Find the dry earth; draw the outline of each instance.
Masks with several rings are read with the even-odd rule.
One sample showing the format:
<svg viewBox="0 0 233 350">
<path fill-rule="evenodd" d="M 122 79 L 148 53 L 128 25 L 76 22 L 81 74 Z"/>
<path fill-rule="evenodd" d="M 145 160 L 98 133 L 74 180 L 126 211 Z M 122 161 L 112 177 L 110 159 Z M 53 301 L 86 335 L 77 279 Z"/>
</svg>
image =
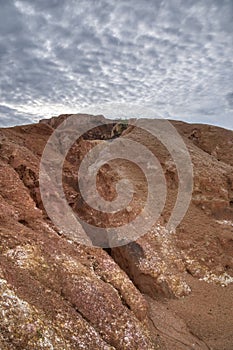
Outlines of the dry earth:
<svg viewBox="0 0 233 350">
<path fill-rule="evenodd" d="M 233 346 L 233 154 L 233 132 L 216 127 L 204 125 L 193 125 L 180 122 L 172 122 L 185 141 L 191 155 L 194 169 L 194 184 L 192 200 L 188 211 L 176 231 L 168 232 L 165 227 L 176 199 L 178 184 L 177 170 L 169 154 L 159 141 L 141 129 L 123 126 L 117 122 L 93 129 L 78 140 L 67 155 L 63 170 L 64 187 L 68 203 L 85 221 L 100 227 L 118 226 L 130 221 L 138 215 L 146 199 L 147 189 L 145 176 L 133 163 L 117 159 L 101 167 L 97 179 L 98 190 L 105 199 L 112 200 L 116 197 L 116 182 L 122 178 L 128 178 L 134 184 L 135 194 L 129 207 L 116 214 L 99 213 L 84 203 L 79 191 L 77 176 L 77 169 L 86 153 L 97 144 L 106 142 L 113 137 L 129 138 L 145 145 L 156 155 L 162 166 L 168 185 L 168 193 L 165 208 L 158 222 L 143 236 L 135 242 L 116 248 L 108 249 L 85 247 L 76 242 L 55 227 L 44 210 L 40 195 L 38 176 L 41 155 L 48 139 L 54 129 L 69 116 L 63 115 L 57 118 L 44 120 L 37 124 L 0 129 L 0 346 L 0 350 L 21 349 L 25 350 L 44 349 L 92 349 L 184 350 L 193 349 L 232 350 Z M 83 123 L 94 116 L 78 115 L 79 121 Z M 87 232 L 95 244 L 95 231 Z M 98 115 L 97 120 L 104 123 L 104 117 Z"/>
</svg>

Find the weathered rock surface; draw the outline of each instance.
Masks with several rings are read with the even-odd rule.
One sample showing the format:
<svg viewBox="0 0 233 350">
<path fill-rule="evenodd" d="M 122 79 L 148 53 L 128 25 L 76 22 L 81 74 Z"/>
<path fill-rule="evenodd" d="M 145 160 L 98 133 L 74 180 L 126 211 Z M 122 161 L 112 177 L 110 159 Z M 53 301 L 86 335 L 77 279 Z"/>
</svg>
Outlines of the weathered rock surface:
<svg viewBox="0 0 233 350">
<path fill-rule="evenodd" d="M 168 152 L 155 138 L 140 129 L 116 127 L 115 121 L 105 127 L 97 127 L 89 131 L 73 145 L 66 158 L 63 177 L 65 193 L 69 204 L 85 221 L 101 227 L 117 226 L 130 221 L 139 213 L 146 199 L 146 181 L 141 171 L 132 164 L 119 159 L 101 167 L 97 179 L 97 187 L 104 198 L 112 200 L 116 197 L 116 182 L 125 177 L 131 180 L 136 190 L 131 205 L 116 215 L 97 212 L 85 204 L 80 195 L 77 180 L 77 169 L 86 153 L 96 145 L 120 134 L 144 144 L 157 156 L 163 168 L 168 183 L 168 195 L 165 208 L 159 221 L 143 236 L 135 242 L 106 251 L 102 249 L 86 247 L 71 240 L 51 223 L 44 210 L 40 195 L 38 176 L 40 158 L 48 138 L 54 129 L 69 116 L 64 115 L 37 124 L 0 130 L 0 328 L 0 349 L 7 349 L 177 349 L 199 349 L 230 350 L 233 346 L 232 326 L 233 286 L 233 210 L 232 206 L 233 184 L 233 160 L 230 152 L 233 142 L 233 132 L 213 127 L 174 122 L 175 127 L 183 136 L 191 155 L 194 167 L 194 186 L 192 202 L 184 219 L 175 232 L 166 231 L 165 226 L 176 199 L 178 180 L 176 168 Z M 221 332 L 216 339 L 213 335 L 219 328 Z M 215 292 L 207 300 L 210 288 Z M 78 116 L 84 121 L 92 116 Z M 99 116 L 98 121 L 103 122 L 105 117 Z"/>
</svg>

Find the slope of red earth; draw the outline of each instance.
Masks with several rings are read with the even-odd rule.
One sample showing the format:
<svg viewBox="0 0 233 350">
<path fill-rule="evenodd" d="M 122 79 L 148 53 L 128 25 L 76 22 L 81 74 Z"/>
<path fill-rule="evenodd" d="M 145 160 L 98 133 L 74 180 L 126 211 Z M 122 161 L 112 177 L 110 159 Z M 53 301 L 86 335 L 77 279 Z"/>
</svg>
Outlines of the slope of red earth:
<svg viewBox="0 0 233 350">
<path fill-rule="evenodd" d="M 231 350 L 233 346 L 233 191 L 233 132 L 212 126 L 172 122 L 185 141 L 192 159 L 194 172 L 194 185 L 192 199 L 187 213 L 175 232 L 166 231 L 165 226 L 176 199 L 178 184 L 177 170 L 167 150 L 151 135 L 140 129 L 123 126 L 116 121 L 89 131 L 73 145 L 66 158 L 63 169 L 63 182 L 68 203 L 80 217 L 91 224 L 104 227 L 121 225 L 132 220 L 139 212 L 146 199 L 146 180 L 139 168 L 130 162 L 116 159 L 101 167 L 97 179 L 98 190 L 104 198 L 111 200 L 116 196 L 115 184 L 122 178 L 127 178 L 133 183 L 136 193 L 130 206 L 116 215 L 97 212 L 84 203 L 79 191 L 77 169 L 86 153 L 97 144 L 106 142 L 114 136 L 135 140 L 149 148 L 160 161 L 168 184 L 168 193 L 165 208 L 158 222 L 143 236 L 135 242 L 108 250 L 83 246 L 71 239 L 55 227 L 44 210 L 39 188 L 39 166 L 42 153 L 48 139 L 56 127 L 70 115 L 62 115 L 31 125 L 0 129 L 0 350 L 15 349 L 91 349 L 185 350 L 193 349 Z M 84 115 L 74 115 L 83 123 L 94 116 Z M 104 116 L 94 118 L 104 124 Z"/>
</svg>

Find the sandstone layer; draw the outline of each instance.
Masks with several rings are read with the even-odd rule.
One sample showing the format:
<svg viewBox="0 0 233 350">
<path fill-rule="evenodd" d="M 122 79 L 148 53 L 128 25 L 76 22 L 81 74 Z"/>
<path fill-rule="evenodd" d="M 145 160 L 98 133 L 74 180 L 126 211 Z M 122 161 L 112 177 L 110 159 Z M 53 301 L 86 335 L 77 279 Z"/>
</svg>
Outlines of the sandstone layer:
<svg viewBox="0 0 233 350">
<path fill-rule="evenodd" d="M 131 221 L 139 214 L 146 199 L 147 189 L 145 175 L 132 163 L 118 158 L 100 167 L 96 182 L 99 193 L 106 199 L 111 201 L 116 198 L 116 183 L 125 177 L 133 183 L 135 193 L 129 206 L 115 215 L 99 212 L 87 205 L 81 195 L 78 182 L 77 171 L 86 154 L 97 145 L 109 142 L 115 138 L 134 140 L 147 147 L 160 161 L 167 183 L 167 197 L 165 207 L 160 217 L 146 233 L 131 243 L 110 249 L 84 246 L 59 230 L 48 217 L 41 199 L 39 183 L 39 169 L 41 156 L 50 135 L 70 115 L 62 115 L 31 125 L 0 129 L 0 334 L 0 346 L 1 350 L 16 349 L 132 349 L 145 350 L 162 349 L 173 350 L 198 349 L 229 350 L 233 349 L 233 313 L 233 156 L 233 132 L 212 126 L 187 124 L 180 122 L 172 122 L 184 140 L 192 159 L 194 175 L 194 183 L 191 203 L 185 217 L 175 231 L 166 230 L 166 225 L 175 203 L 179 184 L 177 170 L 171 155 L 157 139 L 144 130 L 132 127 L 121 121 L 113 121 L 102 126 L 97 126 L 80 137 L 67 154 L 63 169 L 63 183 L 67 201 L 72 209 L 86 222 L 98 227 L 117 227 Z M 94 118 L 99 123 L 105 124 L 104 116 L 75 115 L 83 124 Z M 95 243 L 95 230 L 87 233 Z M 72 130 L 67 130 L 67 139 L 72 134 Z"/>
</svg>

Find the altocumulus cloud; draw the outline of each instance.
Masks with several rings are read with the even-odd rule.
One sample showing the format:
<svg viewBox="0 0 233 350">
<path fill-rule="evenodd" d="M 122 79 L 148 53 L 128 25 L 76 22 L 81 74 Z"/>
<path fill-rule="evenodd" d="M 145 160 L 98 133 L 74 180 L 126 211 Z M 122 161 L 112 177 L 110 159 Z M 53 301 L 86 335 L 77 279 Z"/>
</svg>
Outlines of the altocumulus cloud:
<svg viewBox="0 0 233 350">
<path fill-rule="evenodd" d="M 145 106 L 167 117 L 196 122 L 210 123 L 233 128 L 233 0 L 126 0 L 113 1 L 109 0 L 49 0 L 7 0 L 0 0 L 0 120 L 2 126 L 32 122 L 44 117 L 61 113 L 83 111 L 94 105 L 98 112 L 98 105 L 117 103 Z"/>
</svg>

